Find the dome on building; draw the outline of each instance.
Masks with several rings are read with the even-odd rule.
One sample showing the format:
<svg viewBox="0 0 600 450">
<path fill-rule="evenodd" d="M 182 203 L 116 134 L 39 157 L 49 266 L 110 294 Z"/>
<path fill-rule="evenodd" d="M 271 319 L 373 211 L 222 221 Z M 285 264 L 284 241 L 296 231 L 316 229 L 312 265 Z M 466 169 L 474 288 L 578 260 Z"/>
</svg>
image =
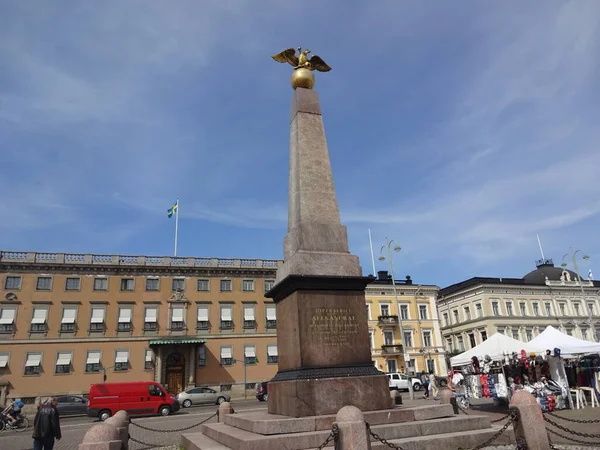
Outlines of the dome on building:
<svg viewBox="0 0 600 450">
<path fill-rule="evenodd" d="M 567 271 L 570 275 L 572 281 L 578 280 L 576 273 L 570 270 L 563 269 L 562 267 L 555 267 L 551 259 L 544 259 L 536 262 L 537 268 L 527 274 L 523 278 L 525 284 L 544 285 L 547 276 L 550 281 L 560 281 L 563 271 Z"/>
</svg>

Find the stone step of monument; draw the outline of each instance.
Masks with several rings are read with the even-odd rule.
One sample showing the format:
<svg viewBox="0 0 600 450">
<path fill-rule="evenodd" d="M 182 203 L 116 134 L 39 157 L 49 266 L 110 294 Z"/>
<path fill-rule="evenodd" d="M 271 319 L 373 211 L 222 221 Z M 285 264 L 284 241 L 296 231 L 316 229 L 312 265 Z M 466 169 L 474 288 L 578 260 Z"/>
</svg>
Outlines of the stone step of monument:
<svg viewBox="0 0 600 450">
<path fill-rule="evenodd" d="M 330 415 L 295 418 L 270 414 L 266 412 L 253 412 L 249 413 L 232 414 L 225 417 L 225 424 L 250 432 L 263 435 L 269 435 L 330 430 L 335 420 L 335 415 Z M 430 406 L 404 407 L 378 411 L 370 411 L 364 412 L 365 421 L 373 425 L 392 423 L 400 423 L 436 419 L 453 416 L 453 411 L 451 405 L 432 405 Z"/>
<path fill-rule="evenodd" d="M 230 447 L 227 447 L 215 441 L 202 433 L 187 433 L 181 435 L 181 439 L 180 443 L 184 449 L 189 450 L 231 450 Z"/>
<path fill-rule="evenodd" d="M 428 450 L 449 449 L 474 448 L 484 443 L 500 431 L 501 426 L 492 426 L 491 428 L 466 431 L 458 431 L 450 433 L 428 435 L 389 440 L 390 443 L 402 448 L 404 450 Z M 488 445 L 491 446 L 514 445 L 515 441 L 514 432 L 511 426 L 501 434 L 501 435 Z M 389 449 L 390 447 L 380 442 L 376 443 L 372 442 L 372 450 L 380 450 Z M 333 449 L 333 446 L 325 448 Z"/>
<path fill-rule="evenodd" d="M 248 431 L 223 423 L 203 425 L 203 435 L 213 441 L 233 450 L 260 450 L 268 448 L 294 450 L 314 449 L 323 443 L 330 433 L 330 429 L 314 431 L 299 431 L 283 434 L 259 434 Z M 478 431 L 493 431 L 488 416 L 454 416 L 429 420 L 424 420 L 395 423 L 386 423 L 378 425 L 371 425 L 372 431 L 380 437 L 390 441 L 394 440 L 415 439 L 427 436 L 433 436 L 442 441 L 446 436 L 463 435 Z M 193 439 L 189 439 L 196 447 L 186 447 L 186 450 L 197 449 L 206 450 Z M 427 445 L 423 448 L 434 448 Z M 466 437 L 465 442 L 471 442 Z"/>
</svg>

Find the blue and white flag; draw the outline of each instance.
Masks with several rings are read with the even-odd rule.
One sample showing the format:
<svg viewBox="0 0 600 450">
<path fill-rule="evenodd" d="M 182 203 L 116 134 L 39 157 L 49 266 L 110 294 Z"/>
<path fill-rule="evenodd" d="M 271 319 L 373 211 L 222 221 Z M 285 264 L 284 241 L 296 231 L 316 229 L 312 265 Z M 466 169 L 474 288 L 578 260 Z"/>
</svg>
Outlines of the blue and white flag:
<svg viewBox="0 0 600 450">
<path fill-rule="evenodd" d="M 592 270 L 590 267 L 588 274 L 588 280 L 591 281 L 593 280 L 593 277 Z"/>
</svg>

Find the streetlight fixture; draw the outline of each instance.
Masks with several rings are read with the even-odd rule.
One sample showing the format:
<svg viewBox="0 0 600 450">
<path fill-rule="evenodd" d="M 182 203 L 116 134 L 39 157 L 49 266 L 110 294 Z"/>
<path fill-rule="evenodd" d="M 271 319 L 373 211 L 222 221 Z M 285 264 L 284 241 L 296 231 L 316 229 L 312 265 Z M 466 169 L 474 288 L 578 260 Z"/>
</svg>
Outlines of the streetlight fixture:
<svg viewBox="0 0 600 450">
<path fill-rule="evenodd" d="M 379 261 L 382 262 L 386 260 L 383 254 L 384 249 L 387 249 L 387 259 L 389 264 L 393 290 L 396 304 L 399 308 L 398 301 L 398 296 L 395 281 L 393 266 L 392 248 L 394 252 L 400 252 L 401 247 L 397 245 L 391 246 L 395 244 L 393 240 L 389 240 L 386 236 L 386 244 L 381 247 Z M 412 377 L 408 372 L 408 367 L 410 361 L 404 336 L 402 321 L 402 312 L 400 309 L 399 320 L 399 326 L 401 335 L 402 345 L 404 355 L 405 367 L 407 373 L 409 396 L 411 400 L 414 400 L 414 393 L 412 383 Z"/>
<path fill-rule="evenodd" d="M 569 253 L 566 253 L 563 257 L 563 261 L 561 265 L 565 269 L 568 265 L 565 259 L 570 256 L 573 266 L 577 275 L 584 305 L 583 306 L 587 309 L 588 315 L 589 326 L 591 330 L 592 335 L 594 342 L 598 342 L 600 340 L 597 334 L 593 323 L 593 319 L 592 312 L 587 303 L 585 292 L 583 286 L 583 280 L 581 276 L 579 271 L 579 267 L 577 261 L 577 254 L 580 253 L 582 254 L 582 259 L 586 261 L 590 259 L 590 258 L 583 250 L 579 249 L 575 251 L 571 248 L 569 248 Z"/>
</svg>

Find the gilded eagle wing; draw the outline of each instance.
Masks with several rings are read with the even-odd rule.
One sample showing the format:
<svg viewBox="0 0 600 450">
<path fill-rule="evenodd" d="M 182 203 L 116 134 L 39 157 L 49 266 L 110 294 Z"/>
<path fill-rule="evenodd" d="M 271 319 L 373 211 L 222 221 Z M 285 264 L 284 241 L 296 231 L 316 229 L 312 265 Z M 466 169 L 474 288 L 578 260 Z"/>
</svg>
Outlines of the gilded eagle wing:
<svg viewBox="0 0 600 450">
<path fill-rule="evenodd" d="M 274 60 L 280 63 L 288 63 L 294 67 L 297 67 L 299 62 L 296 54 L 296 50 L 292 48 L 289 48 L 277 54 L 272 56 Z"/>
<path fill-rule="evenodd" d="M 316 55 L 315 55 L 310 58 L 310 63 L 312 70 L 317 70 L 321 72 L 327 72 L 331 70 L 331 67 L 320 57 Z"/>
</svg>

